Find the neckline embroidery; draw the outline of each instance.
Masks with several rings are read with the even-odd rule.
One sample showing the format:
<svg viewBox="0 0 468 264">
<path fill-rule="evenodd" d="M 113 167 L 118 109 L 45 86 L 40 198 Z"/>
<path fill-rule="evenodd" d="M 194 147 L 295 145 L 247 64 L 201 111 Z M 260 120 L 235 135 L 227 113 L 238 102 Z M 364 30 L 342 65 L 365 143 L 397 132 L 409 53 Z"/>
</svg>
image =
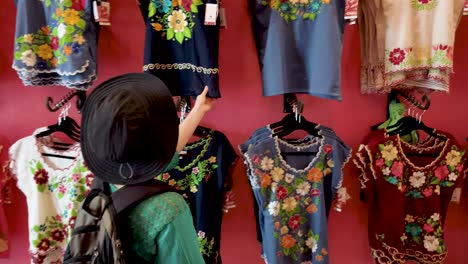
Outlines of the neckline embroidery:
<svg viewBox="0 0 468 264">
<path fill-rule="evenodd" d="M 310 171 L 322 154 L 324 144 L 325 136 L 322 135 L 321 139 L 317 142 L 313 142 L 299 146 L 294 145 L 290 144 L 283 140 L 277 137 L 274 137 L 274 148 L 275 152 L 274 154 L 278 159 L 282 166 L 291 171 L 295 173 L 302 174 L 306 173 L 306 172 Z M 282 156 L 279 144 L 282 144 L 286 146 L 297 150 L 298 151 L 317 145 L 319 146 L 318 151 L 316 155 L 308 164 L 304 169 L 299 169 L 295 168 L 288 164 L 286 160 L 284 160 L 283 156 Z"/>
<path fill-rule="evenodd" d="M 202 150 L 200 152 L 192 162 L 185 166 L 184 167 L 176 166 L 176 169 L 182 172 L 184 172 L 193 167 L 197 164 L 206 153 L 210 144 L 212 140 L 212 138 L 210 134 L 208 137 L 199 139 L 199 140 L 192 143 L 188 145 L 183 150 L 190 151 L 201 146 L 203 146 Z"/>
</svg>

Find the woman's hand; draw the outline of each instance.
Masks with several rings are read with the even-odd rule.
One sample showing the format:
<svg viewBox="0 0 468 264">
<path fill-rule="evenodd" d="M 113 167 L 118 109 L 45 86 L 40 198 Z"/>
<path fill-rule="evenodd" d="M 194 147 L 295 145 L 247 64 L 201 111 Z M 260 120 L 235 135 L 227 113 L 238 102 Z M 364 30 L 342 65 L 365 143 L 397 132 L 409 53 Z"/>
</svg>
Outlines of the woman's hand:
<svg viewBox="0 0 468 264">
<path fill-rule="evenodd" d="M 203 113 L 203 114 L 209 111 L 212 107 L 216 99 L 207 97 L 208 89 L 209 91 L 208 86 L 205 86 L 204 90 L 203 91 L 200 95 L 197 96 L 194 107 L 193 107 L 192 111 L 196 111 L 197 112 L 199 111 Z"/>
</svg>

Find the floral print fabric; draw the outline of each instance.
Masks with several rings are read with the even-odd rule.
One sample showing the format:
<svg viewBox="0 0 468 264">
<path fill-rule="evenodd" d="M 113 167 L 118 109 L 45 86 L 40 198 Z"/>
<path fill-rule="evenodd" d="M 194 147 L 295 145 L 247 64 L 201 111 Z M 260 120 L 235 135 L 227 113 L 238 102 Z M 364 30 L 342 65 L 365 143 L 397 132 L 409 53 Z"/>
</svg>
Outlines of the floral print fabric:
<svg viewBox="0 0 468 264">
<path fill-rule="evenodd" d="M 65 152 L 58 152 L 48 148 L 41 139 L 36 140 L 33 134 L 14 143 L 8 152 L 11 160 L 10 171 L 17 180 L 18 187 L 26 196 L 28 208 L 29 248 L 31 256 L 31 263 L 62 263 L 62 256 L 72 231 L 79 207 L 89 190 L 93 177 L 92 173 L 87 169 L 81 156 L 81 152 L 77 144 Z M 55 158 L 47 158 L 41 155 L 42 151 L 76 157 L 74 160 Z"/>
<path fill-rule="evenodd" d="M 91 21 L 90 0 L 84 6 L 81 0 L 35 0 L 29 1 L 19 0 L 17 4 L 17 29 L 15 39 L 15 48 L 13 68 L 15 69 L 25 85 L 62 85 L 70 88 L 85 89 L 89 87 L 96 77 L 96 27 Z"/>
<path fill-rule="evenodd" d="M 384 93 L 396 89 L 411 89 L 415 87 L 420 87 L 440 91 L 449 92 L 449 80 L 452 73 L 453 65 L 455 33 L 463 6 L 464 0 L 451 0 L 447 1 L 429 0 L 393 1 L 389 0 L 381 1 L 372 0 L 360 3 L 359 8 L 360 12 L 361 56 L 363 64 L 361 75 L 362 93 Z M 437 33 L 435 37 L 431 37 L 434 32 L 444 32 L 441 34 Z M 407 28 L 409 24 L 418 26 Z"/>
<path fill-rule="evenodd" d="M 327 212 L 330 200 L 336 195 L 342 183 L 342 168 L 346 163 L 350 150 L 331 139 L 323 137 L 318 144 L 316 141 L 302 144 L 298 147 L 293 147 L 275 138 L 270 137 L 264 139 L 258 144 L 250 144 L 245 154 L 249 177 L 259 209 L 260 226 L 262 234 L 262 245 L 266 263 L 328 263 Z M 304 158 L 286 161 L 281 155 L 281 148 L 295 149 L 295 151 L 311 151 L 316 153 L 313 158 L 304 160 Z M 294 162 L 306 165 L 304 169 L 297 169 L 289 164 L 299 164 Z"/>
<path fill-rule="evenodd" d="M 361 145 L 354 162 L 361 171 L 360 181 L 362 190 L 366 201 L 371 209 L 369 213 L 369 238 L 372 255 L 377 263 L 395 263 L 399 263 L 409 260 L 415 260 L 422 263 L 442 263 L 447 254 L 444 235 L 444 223 L 451 195 L 454 189 L 465 177 L 466 167 L 466 154 L 464 149 L 458 145 L 451 135 L 444 133 L 448 139 L 444 141 L 433 141 L 432 145 L 426 144 L 422 147 L 416 147 L 404 142 L 397 136 L 385 136 Z M 383 206 L 391 201 L 391 208 Z M 418 156 L 421 152 L 426 156 Z"/>
<path fill-rule="evenodd" d="M 181 191 L 189 205 L 192 213 L 194 226 L 198 234 L 198 239 L 200 243 L 200 250 L 206 263 L 222 263 L 220 249 L 221 231 L 223 212 L 223 206 L 226 193 L 230 190 L 232 181 L 231 169 L 237 159 L 237 156 L 225 135 L 218 131 L 211 131 L 206 137 L 202 138 L 197 141 L 186 146 L 180 154 L 179 165 L 173 169 L 168 171 L 157 177 L 157 179 L 167 183 L 172 186 Z"/>
</svg>

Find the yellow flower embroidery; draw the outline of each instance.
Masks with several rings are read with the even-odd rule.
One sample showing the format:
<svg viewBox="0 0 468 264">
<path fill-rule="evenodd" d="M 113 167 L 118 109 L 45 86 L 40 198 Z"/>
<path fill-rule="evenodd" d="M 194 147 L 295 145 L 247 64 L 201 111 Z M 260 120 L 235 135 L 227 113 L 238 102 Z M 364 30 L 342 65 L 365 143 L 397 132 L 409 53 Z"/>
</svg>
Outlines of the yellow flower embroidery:
<svg viewBox="0 0 468 264">
<path fill-rule="evenodd" d="M 24 42 L 27 43 L 31 44 L 33 40 L 33 35 L 29 34 L 25 34 L 27 35 L 24 35 Z"/>
<path fill-rule="evenodd" d="M 297 205 L 297 201 L 294 198 L 290 197 L 284 200 L 282 207 L 282 209 L 289 212 L 294 210 L 295 209 Z"/>
<path fill-rule="evenodd" d="M 327 165 L 331 168 L 335 167 L 334 166 L 334 164 L 333 159 L 332 161 L 331 159 L 327 161 Z"/>
<path fill-rule="evenodd" d="M 80 35 L 76 34 L 75 36 L 74 34 L 74 40 L 73 38 L 74 42 L 75 42 L 81 45 L 85 43 L 86 41 L 82 35 Z"/>
<path fill-rule="evenodd" d="M 322 3 L 327 4 L 331 3 L 330 2 L 330 0 L 322 0 Z"/>
<path fill-rule="evenodd" d="M 283 226 L 280 230 L 280 233 L 283 235 L 289 232 L 289 228 L 288 230 L 287 226 Z"/>
<path fill-rule="evenodd" d="M 57 17 L 63 16 L 62 15 L 62 9 L 58 8 L 56 8 L 56 12 L 55 12 Z"/>
<path fill-rule="evenodd" d="M 66 55 L 70 55 L 72 52 L 72 48 L 69 46 L 64 46 L 63 51 L 64 54 Z"/>
<path fill-rule="evenodd" d="M 459 152 L 455 150 L 451 150 L 446 156 L 446 161 L 448 166 L 452 166 L 454 167 L 458 165 L 460 163 L 461 159 L 460 152 Z"/>
<path fill-rule="evenodd" d="M 52 49 L 48 44 L 44 44 L 40 46 L 39 45 L 37 53 L 38 55 L 38 56 L 45 60 L 48 60 L 52 58 Z"/>
<path fill-rule="evenodd" d="M 77 24 L 80 20 L 79 14 L 78 11 L 72 9 L 68 9 L 63 12 L 63 19 L 65 23 L 69 25 L 73 25 Z"/>
<path fill-rule="evenodd" d="M 175 186 L 176 185 L 176 181 L 174 179 L 170 179 L 172 180 L 169 180 L 168 184 L 171 186 Z"/>
<path fill-rule="evenodd" d="M 216 161 L 216 157 L 212 156 L 207 160 L 211 163 L 215 163 Z"/>
<path fill-rule="evenodd" d="M 175 33 L 182 32 L 183 32 L 188 23 L 186 20 L 186 15 L 181 11 L 176 10 L 172 12 L 172 13 L 168 18 L 169 26 Z"/>
<path fill-rule="evenodd" d="M 154 30 L 159 31 L 163 30 L 162 29 L 162 25 L 158 23 L 153 23 L 151 24 L 154 29 Z"/>
<path fill-rule="evenodd" d="M 381 152 L 382 154 L 382 158 L 383 158 L 387 161 L 396 159 L 398 154 L 398 150 L 392 145 L 386 145 Z"/>
<path fill-rule="evenodd" d="M 283 179 L 284 175 L 284 170 L 280 168 L 276 167 L 270 172 L 271 174 L 271 176 L 275 182 L 278 182 Z"/>
</svg>

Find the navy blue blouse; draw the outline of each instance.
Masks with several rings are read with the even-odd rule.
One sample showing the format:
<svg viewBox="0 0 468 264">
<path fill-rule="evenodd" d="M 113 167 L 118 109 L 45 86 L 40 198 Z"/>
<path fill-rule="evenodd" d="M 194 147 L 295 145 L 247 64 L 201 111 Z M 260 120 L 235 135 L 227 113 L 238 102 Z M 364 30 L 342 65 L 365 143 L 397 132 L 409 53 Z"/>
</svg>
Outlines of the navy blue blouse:
<svg viewBox="0 0 468 264">
<path fill-rule="evenodd" d="M 167 85 L 174 96 L 197 96 L 203 91 L 204 85 L 209 87 L 208 97 L 218 98 L 222 96 L 219 91 L 218 65 L 219 23 L 214 26 L 204 24 L 205 9 L 206 3 L 217 2 L 212 0 L 140 0 L 139 4 L 146 26 L 146 32 L 143 70 L 158 77 Z"/>
</svg>

